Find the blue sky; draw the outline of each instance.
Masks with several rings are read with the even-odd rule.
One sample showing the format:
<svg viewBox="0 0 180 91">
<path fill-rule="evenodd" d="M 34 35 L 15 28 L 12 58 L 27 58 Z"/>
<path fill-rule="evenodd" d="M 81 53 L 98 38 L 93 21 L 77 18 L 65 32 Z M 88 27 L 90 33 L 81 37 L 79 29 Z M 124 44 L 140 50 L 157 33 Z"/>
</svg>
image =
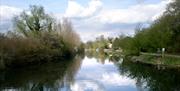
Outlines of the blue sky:
<svg viewBox="0 0 180 91">
<path fill-rule="evenodd" d="M 17 15 L 24 10 L 28 9 L 30 5 L 40 5 L 44 7 L 46 12 L 51 14 L 54 18 L 60 19 L 63 17 L 67 17 L 71 20 L 73 24 L 75 29 L 80 36 L 83 41 L 93 40 L 98 36 L 103 35 L 106 37 L 114 37 L 120 35 L 120 34 L 133 35 L 135 26 L 140 23 L 145 24 L 146 24 L 150 23 L 156 19 L 162 14 L 170 0 L 52 0 L 0 0 L 0 32 L 5 32 L 11 28 L 12 24 L 11 20 L 13 16 Z"/>
</svg>

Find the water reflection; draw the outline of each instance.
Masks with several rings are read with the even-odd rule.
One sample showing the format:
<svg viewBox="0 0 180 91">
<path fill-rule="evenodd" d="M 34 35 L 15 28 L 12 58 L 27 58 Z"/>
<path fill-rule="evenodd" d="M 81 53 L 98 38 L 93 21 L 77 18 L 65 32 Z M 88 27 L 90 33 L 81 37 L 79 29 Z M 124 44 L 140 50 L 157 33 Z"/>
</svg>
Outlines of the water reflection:
<svg viewBox="0 0 180 91">
<path fill-rule="evenodd" d="M 103 52 L 99 53 L 95 51 L 86 51 L 86 55 L 89 59 L 94 58 L 96 58 L 97 62 L 104 64 L 104 62 L 107 58 L 108 60 L 108 55 L 107 54 Z"/>
<path fill-rule="evenodd" d="M 109 59 L 104 60 L 103 64 L 100 62 L 98 63 L 96 58 L 91 58 L 85 57 L 85 58 L 82 64 L 81 69 L 78 73 L 76 77 L 76 87 L 81 89 L 76 90 L 79 91 L 121 91 L 119 90 L 126 91 L 136 91 L 135 85 L 135 81 L 133 79 L 127 78 L 129 77 L 119 75 L 119 74 L 118 70 L 116 66 L 114 66 L 114 63 L 108 60 Z M 93 87 L 88 87 L 91 86 Z M 82 83 L 83 81 L 83 85 Z"/>
<path fill-rule="evenodd" d="M 118 55 L 114 53 L 115 54 L 111 54 L 111 57 L 108 53 L 102 52 L 90 51 L 86 51 L 86 56 L 90 59 L 95 58 L 97 61 L 98 62 L 102 64 L 105 64 L 104 62 L 106 61 L 104 60 L 109 60 L 111 62 L 117 62 L 122 59 L 121 55 Z"/>
<path fill-rule="evenodd" d="M 71 83 L 75 82 L 74 81 L 74 76 L 77 72 L 80 66 L 81 66 L 82 59 L 83 58 L 78 56 L 72 61 L 61 62 L 57 62 L 49 63 L 31 67 L 12 69 L 7 70 L 2 72 L 1 70 L 0 75 L 0 90 L 3 90 L 8 91 L 6 90 L 13 91 L 69 91 Z"/>
<path fill-rule="evenodd" d="M 136 82 L 136 86 L 139 91 L 145 91 L 143 90 L 152 91 L 180 91 L 180 70 L 176 69 L 167 69 L 159 70 L 155 67 L 141 64 L 135 64 L 131 62 L 126 60 L 125 62 L 124 60 L 122 64 L 116 64 L 119 68 L 120 75 L 126 76 L 135 80 Z"/>
<path fill-rule="evenodd" d="M 106 54 L 93 54 L 88 53 L 86 57 L 82 57 L 78 56 L 73 60 L 62 62 L 54 62 L 31 67 L 27 67 L 22 69 L 19 68 L 15 69 L 11 69 L 4 71 L 0 71 L 0 90 L 3 91 L 60 91 L 180 91 L 180 70 L 170 69 L 158 70 L 155 68 L 150 66 L 138 64 L 134 64 L 127 60 L 122 60 L 121 56 L 109 56 Z"/>
</svg>

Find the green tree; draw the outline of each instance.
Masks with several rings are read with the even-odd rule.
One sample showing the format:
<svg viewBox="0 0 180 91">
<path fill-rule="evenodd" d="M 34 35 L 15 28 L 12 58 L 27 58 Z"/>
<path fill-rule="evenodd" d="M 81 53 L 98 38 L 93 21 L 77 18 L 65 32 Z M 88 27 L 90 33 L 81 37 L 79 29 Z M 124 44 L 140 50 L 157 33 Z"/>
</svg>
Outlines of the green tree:
<svg viewBox="0 0 180 91">
<path fill-rule="evenodd" d="M 39 34 L 39 32 L 44 31 L 52 31 L 52 27 L 54 22 L 53 23 L 53 18 L 49 15 L 44 12 L 44 8 L 41 6 L 37 6 L 33 5 L 32 7 L 31 5 L 29 11 L 23 11 L 20 15 L 20 16 L 15 17 L 14 22 L 15 29 L 24 36 L 27 37 L 31 35 L 35 36 Z"/>
</svg>

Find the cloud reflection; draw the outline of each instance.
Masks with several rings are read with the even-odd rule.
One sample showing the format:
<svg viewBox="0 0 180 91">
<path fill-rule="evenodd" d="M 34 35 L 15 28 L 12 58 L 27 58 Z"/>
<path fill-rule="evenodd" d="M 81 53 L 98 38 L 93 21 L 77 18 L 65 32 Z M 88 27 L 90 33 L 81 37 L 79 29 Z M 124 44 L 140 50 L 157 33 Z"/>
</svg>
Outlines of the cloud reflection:
<svg viewBox="0 0 180 91">
<path fill-rule="evenodd" d="M 135 80 L 129 78 L 121 75 L 119 73 L 117 67 L 114 66 L 112 62 L 110 62 L 107 60 L 105 60 L 105 64 L 101 64 L 97 62 L 97 60 L 93 58 L 91 59 L 89 59 L 86 57 L 83 62 L 81 69 L 78 74 L 77 74 L 75 83 L 72 85 L 71 86 L 71 90 L 74 91 L 104 91 L 104 89 L 110 89 L 114 87 L 120 89 L 124 87 L 128 87 L 127 86 L 131 88 L 135 88 L 136 87 Z"/>
</svg>

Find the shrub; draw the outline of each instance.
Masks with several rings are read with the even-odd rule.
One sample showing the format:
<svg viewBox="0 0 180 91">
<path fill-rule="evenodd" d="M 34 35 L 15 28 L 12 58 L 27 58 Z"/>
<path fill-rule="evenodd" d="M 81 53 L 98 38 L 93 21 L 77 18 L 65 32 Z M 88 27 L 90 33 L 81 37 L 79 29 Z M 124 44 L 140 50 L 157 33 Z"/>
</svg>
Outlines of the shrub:
<svg viewBox="0 0 180 91">
<path fill-rule="evenodd" d="M 79 36 L 74 31 L 71 22 L 67 19 L 63 19 L 63 22 L 59 23 L 55 22 L 54 19 L 47 14 L 44 13 L 44 11 L 43 7 L 39 6 L 31 6 L 30 10 L 30 14 L 27 14 L 25 11 L 19 16 L 14 19 L 14 25 L 15 29 L 13 32 L 9 32 L 6 34 L 0 34 L 0 59 L 2 63 L 6 66 L 14 66 L 28 64 L 35 64 L 54 60 L 67 58 L 72 57 L 77 53 L 78 53 L 78 50 L 83 50 L 83 48 L 81 44 Z"/>
</svg>

